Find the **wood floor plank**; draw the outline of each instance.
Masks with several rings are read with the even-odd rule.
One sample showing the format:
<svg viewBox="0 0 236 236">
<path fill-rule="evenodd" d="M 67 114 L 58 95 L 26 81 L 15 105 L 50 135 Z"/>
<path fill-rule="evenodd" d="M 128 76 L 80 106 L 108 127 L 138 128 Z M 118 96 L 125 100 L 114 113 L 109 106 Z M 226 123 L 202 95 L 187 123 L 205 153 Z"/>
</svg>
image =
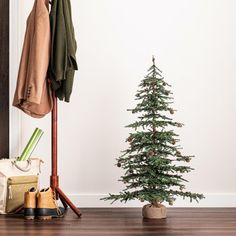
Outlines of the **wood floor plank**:
<svg viewBox="0 0 236 236">
<path fill-rule="evenodd" d="M 217 236 L 236 236 L 236 208 L 172 208 L 168 209 L 168 218 L 160 220 L 152 220 L 142 219 L 141 214 L 141 209 L 137 208 L 93 208 L 89 209 L 81 209 L 83 214 L 81 219 L 78 219 L 71 210 L 68 211 L 63 219 L 56 219 L 49 221 L 41 221 L 37 220 L 31 221 L 25 221 L 21 215 L 15 216 L 0 216 L 0 235 L 12 236 L 10 235 L 23 236 L 29 235 L 32 236 L 36 235 L 59 236 L 77 236 L 75 235 L 84 236 L 98 236 L 102 235 L 107 236 L 141 236 L 145 235 L 170 236 L 208 236 L 212 235 Z"/>
</svg>

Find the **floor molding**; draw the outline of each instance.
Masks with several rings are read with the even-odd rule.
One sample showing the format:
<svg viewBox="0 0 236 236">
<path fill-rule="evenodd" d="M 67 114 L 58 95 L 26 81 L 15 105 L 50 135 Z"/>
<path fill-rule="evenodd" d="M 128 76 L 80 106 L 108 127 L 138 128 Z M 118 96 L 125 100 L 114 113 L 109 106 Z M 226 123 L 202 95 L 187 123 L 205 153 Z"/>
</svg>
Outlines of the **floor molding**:
<svg viewBox="0 0 236 236">
<path fill-rule="evenodd" d="M 207 193 L 203 195 L 205 195 L 205 199 L 202 200 L 198 203 L 194 201 L 194 202 L 190 203 L 189 199 L 186 198 L 185 200 L 181 199 L 182 198 L 177 199 L 173 207 L 236 207 L 236 193 Z M 103 194 L 67 194 L 67 195 L 73 202 L 76 206 L 81 207 L 99 207 L 97 208 L 104 207 L 141 207 L 145 204 L 136 200 L 127 202 L 127 204 L 116 202 L 110 205 L 111 201 L 107 201 L 99 200 L 102 198 L 108 195 Z M 165 205 L 168 206 L 168 204 Z"/>
</svg>

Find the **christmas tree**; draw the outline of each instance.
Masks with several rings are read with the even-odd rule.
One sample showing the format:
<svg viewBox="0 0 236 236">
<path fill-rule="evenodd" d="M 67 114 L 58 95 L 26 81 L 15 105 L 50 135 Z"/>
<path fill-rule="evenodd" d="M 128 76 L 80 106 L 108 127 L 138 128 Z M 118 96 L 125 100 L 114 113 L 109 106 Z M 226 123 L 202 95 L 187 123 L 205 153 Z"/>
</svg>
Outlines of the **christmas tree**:
<svg viewBox="0 0 236 236">
<path fill-rule="evenodd" d="M 127 150 L 123 151 L 123 155 L 117 159 L 117 166 L 121 167 L 125 170 L 125 174 L 121 177 L 121 181 L 127 186 L 124 190 L 118 194 L 111 194 L 103 200 L 119 200 L 125 202 L 134 199 L 138 199 L 141 201 L 147 201 L 152 205 L 156 207 L 160 206 L 163 201 L 168 202 L 171 206 L 178 196 L 190 198 L 190 201 L 204 198 L 203 194 L 193 193 L 185 190 L 185 182 L 188 182 L 182 175 L 189 172 L 194 169 L 184 163 L 190 163 L 192 155 L 186 155 L 182 154 L 178 136 L 175 132 L 176 127 L 182 127 L 183 123 L 175 122 L 169 116 L 174 114 L 175 110 L 170 106 L 173 102 L 172 92 L 169 90 L 170 86 L 164 79 L 162 75 L 162 71 L 155 66 L 155 59 L 153 56 L 153 64 L 148 71 L 147 75 L 141 82 L 135 98 L 138 102 L 135 108 L 128 110 L 137 115 L 137 121 L 127 126 L 134 130 L 126 140 L 129 144 Z"/>
</svg>

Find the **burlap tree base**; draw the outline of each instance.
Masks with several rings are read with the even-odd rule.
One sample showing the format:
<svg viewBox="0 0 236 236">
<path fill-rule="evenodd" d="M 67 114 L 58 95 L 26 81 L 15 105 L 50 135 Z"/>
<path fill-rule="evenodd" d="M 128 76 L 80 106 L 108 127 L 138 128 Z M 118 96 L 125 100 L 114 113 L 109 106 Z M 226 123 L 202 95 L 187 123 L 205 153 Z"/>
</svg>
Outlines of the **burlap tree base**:
<svg viewBox="0 0 236 236">
<path fill-rule="evenodd" d="M 164 205 L 160 204 L 159 203 L 158 207 L 151 204 L 146 204 L 148 205 L 144 205 L 142 210 L 142 214 L 144 218 L 153 219 L 161 219 L 166 218 L 166 207 Z"/>
</svg>

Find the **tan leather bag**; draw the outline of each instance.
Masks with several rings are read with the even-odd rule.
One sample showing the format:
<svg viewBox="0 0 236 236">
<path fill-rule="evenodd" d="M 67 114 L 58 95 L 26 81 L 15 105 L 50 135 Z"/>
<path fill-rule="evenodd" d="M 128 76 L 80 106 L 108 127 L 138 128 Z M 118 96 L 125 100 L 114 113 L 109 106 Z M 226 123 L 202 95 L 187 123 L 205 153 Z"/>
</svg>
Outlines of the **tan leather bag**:
<svg viewBox="0 0 236 236">
<path fill-rule="evenodd" d="M 6 213 L 10 213 L 15 211 L 17 209 L 24 204 L 24 193 L 28 191 L 29 189 L 35 187 L 33 188 L 38 189 L 38 184 L 39 184 L 38 180 L 38 176 L 33 175 L 31 176 L 16 176 L 8 178 L 7 185 L 7 189 L 6 208 Z"/>
</svg>

